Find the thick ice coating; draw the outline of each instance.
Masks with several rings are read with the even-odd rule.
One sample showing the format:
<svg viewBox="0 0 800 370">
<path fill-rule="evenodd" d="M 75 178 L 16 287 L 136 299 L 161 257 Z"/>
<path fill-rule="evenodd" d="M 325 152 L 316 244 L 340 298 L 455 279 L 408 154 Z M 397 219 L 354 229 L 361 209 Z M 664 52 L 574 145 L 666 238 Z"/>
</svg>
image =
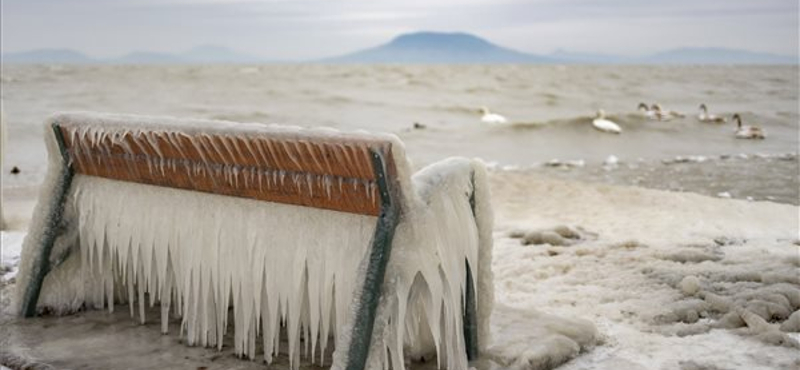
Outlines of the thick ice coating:
<svg viewBox="0 0 800 370">
<path fill-rule="evenodd" d="M 321 150 L 313 143 L 346 141 L 366 144 L 358 149 L 367 153 L 369 143 L 386 142 L 400 194 L 401 219 L 395 233 L 366 368 L 404 368 L 405 357 L 436 353 L 441 368 L 462 369 L 467 367 L 463 322 L 468 265 L 477 296 L 479 346 L 486 348 L 493 295 L 491 276 L 492 216 L 483 165 L 467 159 L 451 159 L 431 166 L 411 177 L 402 144 L 394 135 L 346 134 L 327 129 L 309 130 L 283 126 L 80 113 L 54 116 L 49 122 L 72 128 L 69 143 L 74 149 L 70 164 L 101 171 L 110 166 L 127 175 L 116 179 L 78 173 L 71 182 L 61 225 L 47 226 L 47 216 L 55 206 L 51 201 L 65 165 L 54 135 L 47 136 L 51 164 L 23 250 L 18 277 L 18 301 L 27 288 L 46 232 L 59 233 L 50 259 L 55 268 L 46 276 L 37 306 L 65 314 L 89 306 L 114 310 L 115 304 L 128 302 L 132 314 L 145 321 L 145 306 L 161 305 L 162 331 L 179 331 L 190 345 L 219 346 L 232 326 L 236 353 L 253 359 L 262 348 L 267 363 L 280 352 L 287 352 L 294 368 L 298 367 L 302 353 L 308 361 L 322 364 L 326 349 L 335 346 L 332 368 L 346 367 L 351 330 L 365 276 L 365 259 L 377 221 L 370 213 L 338 211 L 301 203 L 199 192 L 167 183 L 137 183 L 124 177 L 167 179 L 179 172 L 221 181 L 230 189 L 279 190 L 291 183 L 292 194 L 304 198 L 338 198 L 351 185 L 370 204 L 377 204 L 374 180 L 355 169 L 363 167 L 363 157 L 344 149 L 340 157 L 319 156 Z M 299 147 L 270 150 L 267 138 L 261 150 L 236 137 L 312 137 Z M 185 137 L 228 138 L 187 141 L 201 160 L 188 164 L 186 155 L 165 152 L 177 148 L 188 151 L 186 144 L 163 146 L 161 140 L 180 141 Z M 298 157 L 319 158 L 309 165 L 296 165 L 294 170 L 273 166 L 280 155 L 290 163 L 299 163 Z M 181 318 L 181 328 L 168 328 L 169 315 Z M 251 158 L 255 162 L 242 166 L 243 158 Z M 131 163 L 145 164 L 145 168 L 131 168 Z M 279 348 L 282 341 L 288 342 L 288 350 Z M 174 132 L 186 133 L 181 140 Z"/>
</svg>

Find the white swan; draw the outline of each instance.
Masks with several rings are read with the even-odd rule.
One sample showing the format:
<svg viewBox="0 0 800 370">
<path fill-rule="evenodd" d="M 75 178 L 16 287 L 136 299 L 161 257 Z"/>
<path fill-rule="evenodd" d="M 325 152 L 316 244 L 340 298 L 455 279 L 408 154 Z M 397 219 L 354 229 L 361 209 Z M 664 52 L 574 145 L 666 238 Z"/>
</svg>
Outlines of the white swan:
<svg viewBox="0 0 800 370">
<path fill-rule="evenodd" d="M 609 120 L 605 119 L 605 113 L 602 109 L 597 111 L 596 118 L 592 122 L 593 126 L 600 131 L 609 133 L 620 134 L 622 130 L 617 124 Z"/>
<path fill-rule="evenodd" d="M 702 122 L 713 123 L 724 123 L 727 121 L 725 117 L 709 114 L 706 106 L 704 103 L 699 106 L 700 112 L 698 116 L 698 120 Z"/>
<path fill-rule="evenodd" d="M 760 127 L 756 126 L 743 126 L 742 124 L 740 115 L 737 113 L 733 115 L 732 120 L 737 121 L 737 129 L 735 132 L 735 137 L 741 139 L 765 139 L 766 133 Z"/>
<path fill-rule="evenodd" d="M 508 122 L 504 116 L 494 113 L 490 112 L 488 108 L 484 107 L 480 107 L 480 113 L 482 114 L 481 121 L 488 124 L 504 124 Z"/>
<path fill-rule="evenodd" d="M 656 116 L 656 111 L 652 110 L 646 103 L 640 103 L 637 109 L 640 111 L 642 111 L 646 118 L 651 119 L 649 120 L 654 120 L 658 119 L 657 114 Z"/>
<path fill-rule="evenodd" d="M 654 103 L 651 108 L 655 113 L 656 117 L 660 120 L 669 120 L 673 118 L 683 118 L 686 116 L 683 114 L 675 111 L 664 109 L 659 103 Z"/>
</svg>

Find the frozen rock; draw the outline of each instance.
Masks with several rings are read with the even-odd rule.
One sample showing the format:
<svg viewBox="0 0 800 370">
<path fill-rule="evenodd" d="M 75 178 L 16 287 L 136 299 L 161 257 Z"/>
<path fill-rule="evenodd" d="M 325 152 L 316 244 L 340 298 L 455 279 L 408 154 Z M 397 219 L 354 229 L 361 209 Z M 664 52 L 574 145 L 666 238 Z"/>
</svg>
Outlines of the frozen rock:
<svg viewBox="0 0 800 370">
<path fill-rule="evenodd" d="M 730 311 L 734 304 L 728 299 L 712 293 L 708 292 L 702 292 L 701 295 L 706 302 L 708 303 L 711 310 L 721 313 L 726 313 Z"/>
<path fill-rule="evenodd" d="M 714 242 L 718 245 L 720 246 L 735 245 L 741 245 L 747 243 L 746 239 L 742 238 L 738 238 L 726 236 L 721 236 L 714 238 Z"/>
<path fill-rule="evenodd" d="M 780 326 L 780 330 L 786 332 L 793 332 L 795 333 L 800 332 L 800 310 L 799 310 L 792 313 L 787 320 L 783 322 Z"/>
<path fill-rule="evenodd" d="M 757 339 L 767 344 L 784 347 L 793 348 L 800 348 L 800 342 L 784 333 L 779 331 L 773 330 L 756 335 L 756 339 Z"/>
<path fill-rule="evenodd" d="M 691 275 L 684 277 L 681 281 L 679 285 L 681 290 L 685 295 L 690 296 L 697 294 L 700 289 L 700 281 L 696 276 Z"/>
<path fill-rule="evenodd" d="M 554 231 L 535 231 L 526 234 L 523 238 L 522 243 L 524 245 L 536 245 L 547 244 L 555 246 L 567 246 L 575 244 L 575 241 L 564 237 L 560 235 Z"/>
<path fill-rule="evenodd" d="M 702 251 L 691 249 L 683 249 L 665 255 L 660 258 L 676 262 L 685 263 L 698 263 L 706 261 L 718 261 L 722 259 L 722 256 L 720 254 L 712 253 L 706 251 Z"/>
<path fill-rule="evenodd" d="M 597 234 L 588 231 L 579 226 L 575 227 L 560 225 L 553 228 L 529 231 L 525 232 L 520 230 L 513 231 L 509 234 L 513 238 L 522 238 L 522 245 L 535 245 L 548 244 L 554 246 L 568 246 L 573 245 L 581 241 L 593 239 L 597 239 Z"/>
<path fill-rule="evenodd" d="M 733 329 L 740 328 L 746 325 L 739 312 L 731 311 L 724 315 L 718 320 L 713 324 L 713 327 L 723 329 Z"/>
<path fill-rule="evenodd" d="M 564 161 L 557 159 L 553 159 L 545 163 L 545 167 L 550 167 L 563 168 L 567 169 L 575 167 L 585 167 L 585 161 L 581 159 L 575 160 L 568 160 Z"/>
<path fill-rule="evenodd" d="M 739 311 L 739 314 L 753 335 L 759 340 L 765 343 L 777 346 L 800 348 L 800 343 L 791 337 L 780 331 L 774 326 L 770 324 L 760 316 L 746 309 Z"/>
<path fill-rule="evenodd" d="M 721 370 L 723 369 L 712 364 L 697 362 L 693 360 L 689 360 L 687 361 L 679 361 L 680 370 Z"/>
<path fill-rule="evenodd" d="M 520 309 L 498 304 L 492 318 L 496 331 L 493 337 L 493 341 L 487 352 L 487 356 L 505 368 L 516 369 L 551 369 L 571 359 L 597 342 L 598 334 L 594 325 L 590 322 L 582 319 L 560 317 L 540 312 L 534 309 Z"/>
</svg>

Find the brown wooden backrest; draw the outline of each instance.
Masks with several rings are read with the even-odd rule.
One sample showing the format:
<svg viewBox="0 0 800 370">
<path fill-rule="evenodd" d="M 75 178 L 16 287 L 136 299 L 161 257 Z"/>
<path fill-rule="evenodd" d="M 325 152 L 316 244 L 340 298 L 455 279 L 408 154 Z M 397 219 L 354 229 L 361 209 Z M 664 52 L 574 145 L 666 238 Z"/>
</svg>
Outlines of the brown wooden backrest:
<svg viewBox="0 0 800 370">
<path fill-rule="evenodd" d="M 182 189 L 375 216 L 380 213 L 380 203 L 372 157 L 375 151 L 385 159 L 386 173 L 390 176 L 396 174 L 391 154 L 392 142 L 387 139 L 357 135 L 350 137 L 341 134 L 328 135 L 324 132 L 307 130 L 266 132 L 262 130 L 206 133 L 176 128 L 131 131 L 127 130 L 106 130 L 102 127 L 87 129 L 78 124 L 57 125 L 53 128 L 62 141 L 64 153 L 76 173 L 124 181 Z"/>
</svg>

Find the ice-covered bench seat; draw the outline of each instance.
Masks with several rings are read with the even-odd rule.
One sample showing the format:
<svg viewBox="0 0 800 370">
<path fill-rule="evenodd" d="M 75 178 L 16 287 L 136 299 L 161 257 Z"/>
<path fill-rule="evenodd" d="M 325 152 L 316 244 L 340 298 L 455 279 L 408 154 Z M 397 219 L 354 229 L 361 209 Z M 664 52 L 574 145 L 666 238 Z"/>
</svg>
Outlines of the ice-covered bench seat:
<svg viewBox="0 0 800 370">
<path fill-rule="evenodd" d="M 223 337 L 232 325 L 236 353 L 254 359 L 260 346 L 268 363 L 284 348 L 296 369 L 302 351 L 308 361 L 328 364 L 325 350 L 334 347 L 332 369 L 403 368 L 407 357 L 435 354 L 442 368 L 465 369 L 488 341 L 488 320 L 493 300 L 491 269 L 492 217 L 484 168 L 479 162 L 456 157 L 424 168 L 412 176 L 402 143 L 393 135 L 213 121 L 84 113 L 57 114 L 46 122 L 49 169 L 24 246 L 18 281 L 18 308 L 25 317 L 43 312 L 68 313 L 86 307 L 113 309 L 124 301 L 143 323 L 148 306 L 160 305 L 163 332 L 168 332 L 170 317 L 180 317 L 180 333 L 189 344 L 222 347 Z"/>
</svg>

